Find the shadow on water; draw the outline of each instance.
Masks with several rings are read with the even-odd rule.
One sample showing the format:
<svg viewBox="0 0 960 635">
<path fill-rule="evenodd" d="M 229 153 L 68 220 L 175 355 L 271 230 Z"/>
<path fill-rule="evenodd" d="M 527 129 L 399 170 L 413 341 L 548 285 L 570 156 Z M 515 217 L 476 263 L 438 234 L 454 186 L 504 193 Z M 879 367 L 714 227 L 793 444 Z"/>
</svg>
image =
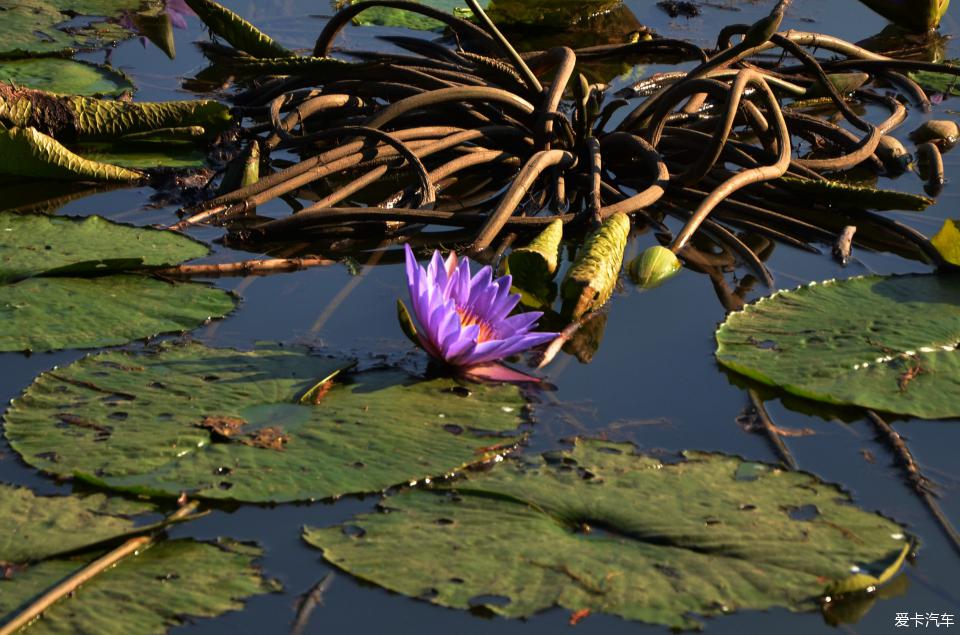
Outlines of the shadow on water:
<svg viewBox="0 0 960 635">
<path fill-rule="evenodd" d="M 761 435 L 745 434 L 736 421 L 749 404 L 746 389 L 757 385 L 718 368 L 713 356 L 713 332 L 725 313 L 710 277 L 686 269 L 663 287 L 642 293 L 625 283 L 606 312 L 548 368 L 546 376 L 556 391 L 534 390 L 532 452 L 555 448 L 560 439 L 578 434 L 632 441 L 642 449 L 674 453 L 683 449 L 722 451 L 761 461 L 777 461 Z M 825 408 L 760 387 L 770 415 L 779 427 L 812 429 L 813 434 L 786 439 L 801 468 L 850 489 L 859 505 L 903 522 L 923 543 L 916 563 L 881 592 L 850 604 L 831 606 L 824 614 L 791 614 L 782 610 L 738 613 L 706 621 L 708 633 L 831 633 L 839 623 L 847 633 L 895 633 L 895 613 L 960 613 L 956 587 L 960 561 L 902 477 L 891 456 L 858 412 Z M 306 343 L 343 356 L 403 358 L 410 350 L 394 319 L 394 299 L 405 295 L 403 268 L 394 263 L 365 269 L 360 283 L 341 265 L 267 277 L 223 278 L 215 283 L 242 295 L 242 308 L 227 320 L 201 328 L 193 337 L 210 345 L 249 348 L 260 339 Z M 332 569 L 299 539 L 302 525 L 326 526 L 373 507 L 374 498 L 307 505 L 250 506 L 222 510 L 171 531 L 176 537 L 212 538 L 221 534 L 264 545 L 263 571 L 284 583 L 285 592 L 253 599 L 244 611 L 175 628 L 176 633 L 285 633 L 294 619 L 296 600 Z M 401 597 L 337 573 L 306 633 L 552 633 L 568 627 L 569 612 L 555 609 L 525 621 L 484 618 Z M 98 214 L 137 225 L 173 222 L 173 207 L 144 207 L 153 190 L 142 188 L 96 191 L 45 184 L 38 189 L 0 184 L 0 196 L 18 196 L 15 206 L 53 214 Z M 187 31 L 175 31 L 178 56 L 174 61 L 132 39 L 110 53 L 110 61 L 135 79 L 140 100 L 187 98 L 179 78 L 195 76 L 205 65 L 190 41 L 205 37 L 195 19 Z M 941 503 L 949 517 L 960 520 L 960 480 L 955 459 L 960 433 L 955 421 L 902 420 L 895 423 L 930 476 L 943 484 Z M 810 281 L 868 273 L 927 272 L 919 263 L 859 249 L 846 269 L 829 259 L 779 244 L 767 263 L 784 289 Z M 671 19 L 652 2 L 626 1 L 638 22 L 668 37 L 689 39 L 707 47 L 721 25 L 733 22 L 751 23 L 768 12 L 773 1 L 704 3 L 700 17 Z M 254 3 L 224 2 L 290 47 L 310 49 L 330 7 L 303 0 L 275 0 Z M 786 27 L 823 31 L 853 40 L 881 31 L 885 21 L 853 3 L 796 0 Z M 81 352 L 26 356 L 0 353 L 0 400 L 14 398 L 41 371 L 79 359 Z M 0 479 L 50 493 L 69 490 L 27 468 L 4 443 L 0 447 Z M 937 230 L 937 220 L 954 215 L 960 194 L 949 185 L 925 215 L 891 214 L 929 234 Z M 593 614 L 576 626 L 578 634 L 663 633 L 664 629 Z M 348 29 L 343 36 L 352 46 L 377 49 L 377 33 L 407 33 L 398 29 Z M 878 185 L 920 193 L 923 183 L 910 173 L 896 181 Z M 210 261 L 249 257 L 240 249 L 218 247 Z M 191 234 L 210 243 L 222 236 L 218 229 L 197 228 Z M 629 253 L 636 253 L 655 241 L 651 234 L 635 237 Z M 945 155 L 947 174 L 960 173 L 960 153 Z M 742 293 L 748 302 L 768 292 L 760 284 Z M 926 115 L 914 112 L 903 130 L 910 130 Z M 943 30 L 960 31 L 949 14 Z M 947 100 L 937 110 L 956 109 L 956 100 Z M 949 44 L 950 57 L 958 57 L 956 44 Z M 103 62 L 103 52 L 86 57 Z M 270 215 L 272 203 L 257 212 Z"/>
</svg>

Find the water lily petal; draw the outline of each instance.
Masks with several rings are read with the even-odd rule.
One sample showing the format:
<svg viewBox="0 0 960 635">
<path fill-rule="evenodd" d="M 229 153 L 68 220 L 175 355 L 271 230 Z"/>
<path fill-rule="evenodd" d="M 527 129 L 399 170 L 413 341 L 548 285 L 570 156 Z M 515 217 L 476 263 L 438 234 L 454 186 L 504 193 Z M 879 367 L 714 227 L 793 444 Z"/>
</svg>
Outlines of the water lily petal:
<svg viewBox="0 0 960 635">
<path fill-rule="evenodd" d="M 468 377 L 490 381 L 517 383 L 540 383 L 541 379 L 536 377 L 508 367 L 498 363 L 488 363 L 469 367 L 465 369 L 464 374 Z"/>
</svg>

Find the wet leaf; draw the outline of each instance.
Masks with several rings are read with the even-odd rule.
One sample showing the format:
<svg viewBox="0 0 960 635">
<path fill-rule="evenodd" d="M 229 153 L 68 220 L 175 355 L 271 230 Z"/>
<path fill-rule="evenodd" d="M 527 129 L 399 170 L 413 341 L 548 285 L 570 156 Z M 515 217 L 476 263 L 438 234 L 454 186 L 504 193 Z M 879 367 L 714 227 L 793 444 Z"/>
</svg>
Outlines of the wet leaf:
<svg viewBox="0 0 960 635">
<path fill-rule="evenodd" d="M 907 73 L 909 77 L 919 84 L 925 91 L 940 93 L 948 95 L 960 95 L 960 77 L 951 73 L 941 73 L 926 71 L 916 71 Z M 943 65 L 957 66 L 960 60 L 947 60 Z"/>
<path fill-rule="evenodd" d="M 173 232 L 117 224 L 96 215 L 82 219 L 0 213 L 0 283 L 34 276 L 54 269 L 81 262 L 87 262 L 106 257 L 114 259 L 136 259 L 144 266 L 167 266 L 204 256 L 209 252 L 205 245 Z"/>
<path fill-rule="evenodd" d="M 563 314 L 575 319 L 605 304 L 612 294 L 616 285 L 621 267 L 630 227 L 630 220 L 625 214 L 617 213 L 606 219 L 601 226 L 585 240 L 578 253 L 561 286 L 561 294 L 563 298 Z"/>
<path fill-rule="evenodd" d="M 185 0 L 187 5 L 192 9 L 210 30 L 214 34 L 221 37 L 238 50 L 259 58 L 288 57 L 294 55 L 277 43 L 270 37 L 232 11 L 212 0 Z"/>
<path fill-rule="evenodd" d="M 295 349 L 259 349 L 250 353 L 187 344 L 162 346 L 148 353 L 106 352 L 42 375 L 7 411 L 4 430 L 13 447 L 30 465 L 61 476 L 78 476 L 102 486 L 140 493 L 175 497 L 185 490 L 192 497 L 229 499 L 255 502 L 312 500 L 352 493 L 379 491 L 396 484 L 442 475 L 491 457 L 501 445 L 514 443 L 523 401 L 516 387 L 475 385 L 465 397 L 452 392 L 457 383 L 447 379 L 422 381 L 396 370 L 372 371 L 337 380 L 316 405 L 299 403 L 301 395 L 347 362 L 312 356 Z M 245 423 L 226 440 L 199 425 L 209 417 L 241 419 Z M 110 429 L 108 435 L 89 426 L 62 426 L 62 412 Z"/>
<path fill-rule="evenodd" d="M 245 598 L 275 590 L 276 585 L 263 578 L 252 562 L 262 553 L 256 548 L 225 540 L 212 544 L 182 540 L 160 543 L 126 560 L 83 585 L 82 590 L 45 610 L 43 618 L 30 626 L 29 633 L 46 634 L 96 633 L 106 635 L 132 633 L 162 633 L 192 617 L 212 617 L 228 611 L 241 609 Z M 0 513 L 5 521 L 0 525 L 0 564 L 6 563 L 12 576 L 0 576 L 0 622 L 99 556 L 104 548 L 121 542 L 133 534 L 156 528 L 157 508 L 148 503 L 108 497 L 101 494 L 60 496 L 39 496 L 27 489 L 0 484 Z"/>
<path fill-rule="evenodd" d="M 156 512 L 154 506 L 147 503 L 107 497 L 102 494 L 63 496 L 37 496 L 30 489 L 0 484 L 0 513 L 5 521 L 0 524 L 0 562 L 23 564 L 78 550 L 114 538 L 125 536 L 134 530 L 137 524 L 143 524 L 147 515 Z"/>
<path fill-rule="evenodd" d="M 0 22 L 0 58 L 64 52 L 79 48 L 98 48 L 130 36 L 130 32 L 116 24 L 96 20 L 80 25 L 71 25 L 68 32 L 64 26 L 77 16 L 95 16 L 116 18 L 125 11 L 135 11 L 140 5 L 142 0 L 0 0 L 0 13 L 4 17 Z"/>
<path fill-rule="evenodd" d="M 60 602 L 44 612 L 43 618 L 30 627 L 28 632 L 34 635 L 54 634 L 95 633 L 99 635 L 160 634 L 201 617 L 215 617 L 230 611 L 243 610 L 245 599 L 277 590 L 277 585 L 263 578 L 254 561 L 262 551 L 233 541 L 221 540 L 214 544 L 185 540 L 165 541 L 121 562 L 82 587 L 82 591 Z M 0 580 L 0 614 L 10 613 L 94 559 L 95 556 L 48 560 L 37 564 L 18 574 L 11 580 Z"/>
<path fill-rule="evenodd" d="M 225 172 L 218 189 L 218 195 L 222 195 L 248 185 L 255 183 L 259 180 L 260 158 L 260 147 L 257 140 L 253 140 L 247 146 L 245 150 L 228 163 Z"/>
<path fill-rule="evenodd" d="M 213 317 L 220 317 L 234 309 L 234 299 L 223 291 L 199 284 L 167 282 L 138 275 L 109 275 L 135 268 L 171 265 L 207 254 L 206 247 L 181 235 L 164 231 L 119 225 L 97 217 L 82 219 L 0 213 L 0 318 L 6 326 L 0 333 L 0 351 L 45 351 L 66 348 L 86 348 L 119 344 L 160 333 L 186 331 Z"/>
<path fill-rule="evenodd" d="M 924 32 L 936 28 L 949 5 L 950 0 L 860 0 L 866 5 L 895 24 L 902 27 L 920 32 Z"/>
<path fill-rule="evenodd" d="M 44 57 L 0 62 L 0 81 L 30 88 L 64 94 L 88 96 L 119 96 L 124 93 L 133 92 L 136 88 L 126 75 L 111 68 L 80 61 L 55 57 Z"/>
<path fill-rule="evenodd" d="M 441 22 L 420 14 L 399 9 L 384 7 L 373 7 L 363 11 L 352 20 L 355 24 L 363 26 L 384 26 L 428 31 L 442 29 L 445 25 Z M 461 0 L 416 0 L 420 4 L 464 17 L 472 15 L 466 7 L 466 3 Z M 486 9 L 491 0 L 480 0 L 481 6 Z M 357 4 L 358 0 L 352 0 L 344 4 Z"/>
<path fill-rule="evenodd" d="M 775 182 L 783 185 L 789 190 L 812 199 L 835 205 L 851 206 L 861 209 L 922 211 L 934 202 L 932 198 L 908 193 L 862 186 L 831 180 L 812 180 L 789 177 L 782 177 Z"/>
<path fill-rule="evenodd" d="M 511 276 L 516 292 L 535 298 L 536 305 L 549 306 L 556 295 L 556 288 L 552 281 L 558 267 L 559 249 L 563 231 L 563 223 L 558 219 L 551 223 L 526 246 L 512 251 L 507 259 L 505 269 Z"/>
<path fill-rule="evenodd" d="M 31 127 L 23 128 L 0 129 L 0 174 L 37 178 L 78 181 L 102 181 L 131 182 L 140 180 L 145 176 L 141 172 L 81 157 L 64 146 L 55 139 L 42 133 Z"/>
<path fill-rule="evenodd" d="M 817 283 L 762 299 L 729 316 L 717 332 L 717 359 L 722 365 L 764 383 L 777 386 L 792 394 L 833 404 L 862 406 L 876 410 L 930 419 L 960 417 L 956 386 L 960 379 L 960 356 L 956 350 L 960 339 L 960 276 L 944 275 L 875 276 Z"/>
<path fill-rule="evenodd" d="M 0 84 L 0 117 L 16 127 L 25 128 L 31 127 L 62 142 L 102 140 L 115 141 L 117 137 L 174 128 L 200 126 L 210 135 L 228 128 L 232 121 L 229 109 L 223 104 L 210 100 L 155 102 L 131 102 L 70 95 L 59 95 L 49 92 Z"/>
<path fill-rule="evenodd" d="M 160 167 L 175 168 L 196 168 L 206 165 L 207 154 L 201 147 L 189 141 L 171 140 L 132 140 L 113 143 L 93 142 L 73 144 L 71 149 L 87 159 L 133 169 L 151 169 Z"/>
<path fill-rule="evenodd" d="M 796 611 L 817 609 L 816 598 L 832 580 L 847 580 L 854 565 L 861 571 L 883 571 L 898 558 L 905 544 L 902 528 L 881 516 L 857 509 L 845 492 L 808 474 L 782 471 L 771 466 L 751 481 L 736 480 L 740 458 L 688 452 L 684 461 L 668 464 L 635 453 L 632 445 L 579 440 L 572 450 L 528 458 L 511 458 L 486 473 L 470 473 L 452 485 L 456 490 L 410 490 L 387 498 L 384 504 L 391 512 L 356 516 L 343 527 L 305 529 L 304 540 L 322 550 L 327 561 L 362 579 L 394 591 L 456 609 L 479 605 L 502 616 L 523 618 L 555 606 L 682 628 L 699 627 L 693 615 L 711 616 L 737 610 L 781 607 Z M 804 521 L 791 517 L 791 510 L 815 505 L 816 516 Z"/>
<path fill-rule="evenodd" d="M 946 261 L 954 265 L 960 265 L 960 229 L 957 225 L 957 221 L 951 219 L 947 219 L 939 231 L 929 240 Z"/>
</svg>

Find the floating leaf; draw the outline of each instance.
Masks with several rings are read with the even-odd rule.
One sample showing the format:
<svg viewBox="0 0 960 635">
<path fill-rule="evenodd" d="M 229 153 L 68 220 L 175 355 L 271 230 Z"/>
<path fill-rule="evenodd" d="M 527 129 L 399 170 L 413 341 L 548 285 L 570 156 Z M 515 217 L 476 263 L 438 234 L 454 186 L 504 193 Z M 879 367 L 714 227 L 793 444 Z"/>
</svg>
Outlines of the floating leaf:
<svg viewBox="0 0 960 635">
<path fill-rule="evenodd" d="M 168 282 L 136 275 L 103 275 L 135 268 L 171 265 L 207 254 L 207 247 L 173 232 L 119 225 L 95 216 L 83 219 L 0 213 L 0 318 L 6 326 L 0 333 L 0 351 L 44 351 L 65 348 L 86 348 L 120 344 L 159 333 L 184 331 L 197 326 L 210 318 L 223 316 L 234 308 L 234 300 L 226 292 L 203 285 Z"/>
<path fill-rule="evenodd" d="M 115 141 L 119 136 L 179 127 L 201 126 L 209 133 L 216 133 L 228 127 L 232 120 L 229 110 L 224 104 L 210 100 L 155 102 L 128 102 L 69 95 L 59 95 L 44 91 L 18 87 L 0 83 L 0 117 L 14 126 L 23 128 L 32 127 L 63 142 L 99 140 Z"/>
<path fill-rule="evenodd" d="M 288 51 L 254 26 L 232 11 L 212 0 L 186 0 L 186 3 L 215 35 L 221 37 L 237 49 L 258 58 L 286 57 L 292 57 L 293 53 Z"/>
<path fill-rule="evenodd" d="M 154 267 L 167 266 L 205 256 L 209 250 L 202 244 L 173 232 L 117 224 L 95 215 L 81 219 L 1 213 L 0 221 L 0 283 L 34 276 L 53 269 L 106 257 L 117 259 L 137 259 L 143 266 Z"/>
<path fill-rule="evenodd" d="M 444 23 L 421 14 L 401 9 L 387 7 L 375 6 L 363 11 L 352 19 L 355 24 L 363 26 L 383 26 L 428 31 L 436 30 L 444 28 Z M 415 0 L 420 4 L 436 9 L 465 17 L 471 14 L 462 0 Z M 480 5 L 485 8 L 490 4 L 490 0 L 480 0 Z M 360 0 L 352 0 L 346 4 L 357 4 Z"/>
<path fill-rule="evenodd" d="M 926 91 L 940 93 L 948 95 L 960 95 L 960 77 L 952 73 L 942 73 L 927 71 L 914 71 L 906 74 L 916 82 Z M 960 64 L 960 60 L 953 59 L 942 63 L 946 66 L 951 66 L 955 67 Z"/>
<path fill-rule="evenodd" d="M 30 626 L 29 633 L 164 633 L 170 627 L 183 623 L 185 617 L 210 617 L 241 608 L 243 598 L 275 590 L 275 585 L 262 578 L 252 561 L 260 555 L 259 549 L 227 541 L 211 544 L 182 540 L 161 543 L 129 558 L 83 585 L 81 592 L 63 600 L 44 611 L 43 618 Z M 39 496 L 27 489 L 0 484 L 0 513 L 5 521 L 0 526 L 0 569 L 6 568 L 6 576 L 0 574 L 0 622 L 24 607 L 29 602 L 100 556 L 105 542 L 120 542 L 129 536 L 158 526 L 149 522 L 158 510 L 151 504 L 100 495 Z M 119 602 L 125 610 L 116 611 Z"/>
<path fill-rule="evenodd" d="M 0 0 L 0 14 L 3 18 L 0 22 L 0 57 L 18 57 L 40 54 L 60 53 L 79 48 L 98 48 L 130 36 L 130 32 L 116 24 L 96 20 L 83 24 L 69 24 L 78 16 L 118 17 L 123 11 L 135 11 L 141 4 L 141 0 Z"/>
<path fill-rule="evenodd" d="M 95 633 L 104 635 L 147 634 L 164 634 L 171 628 L 192 622 L 191 618 L 214 617 L 230 611 L 243 610 L 245 598 L 278 590 L 277 585 L 263 578 L 253 561 L 262 554 L 259 549 L 228 540 L 220 540 L 214 544 L 183 540 L 163 542 L 123 561 L 84 585 L 79 593 L 65 599 L 44 611 L 43 618 L 28 628 L 31 635 L 68 635 L 74 633 Z M 49 560 L 39 563 L 19 573 L 11 580 L 0 579 L 0 614 L 10 614 L 66 577 L 76 572 L 100 553 L 91 556 Z"/>
<path fill-rule="evenodd" d="M 73 144 L 71 149 L 87 159 L 133 169 L 152 169 L 161 167 L 172 168 L 196 168 L 205 166 L 207 156 L 206 152 L 196 144 L 189 141 L 175 140 L 134 140 L 111 143 L 97 142 Z"/>
<path fill-rule="evenodd" d="M 155 513 L 155 508 L 147 503 L 107 497 L 102 494 L 92 494 L 88 496 L 37 496 L 30 489 L 0 484 L 0 513 L 5 521 L 0 526 L 0 563 L 23 564 L 78 550 L 114 538 L 125 536 L 136 528 L 137 515 Z"/>
<path fill-rule="evenodd" d="M 396 484 L 441 475 L 490 458 L 502 444 L 513 444 L 523 402 L 516 387 L 479 385 L 462 388 L 447 378 L 421 382 L 400 371 L 372 371 L 352 376 L 351 383 L 339 376 L 317 405 L 300 404 L 300 395 L 346 363 L 287 349 L 268 349 L 246 352 L 187 344 L 145 353 L 109 352 L 92 356 L 42 376 L 7 410 L 5 431 L 12 445 L 30 464 L 51 473 L 85 478 L 102 486 L 141 493 L 174 496 L 185 490 L 192 496 L 260 502 L 320 499 L 350 493 L 379 491 Z M 228 436 L 210 430 L 210 418 L 238 419 L 238 431 Z"/>
<path fill-rule="evenodd" d="M 722 365 L 764 383 L 781 387 L 789 393 L 834 404 L 851 405 L 922 418 L 946 418 L 960 416 L 956 387 L 960 379 L 960 276 L 946 275 L 871 276 L 811 285 L 763 299 L 729 316 L 717 332 L 717 359 Z"/>
<path fill-rule="evenodd" d="M 674 275 L 683 267 L 674 252 L 667 248 L 660 245 L 654 245 L 647 249 L 630 263 L 628 269 L 634 282 L 643 289 L 655 288 Z"/>
<path fill-rule="evenodd" d="M 145 177 L 141 172 L 84 158 L 76 154 L 61 144 L 57 140 L 30 127 L 24 128 L 13 127 L 8 129 L 0 129 L 0 174 L 21 176 L 32 178 L 45 178 L 63 180 L 126 181 L 137 181 Z"/>
<path fill-rule="evenodd" d="M 931 243 L 946 261 L 954 265 L 960 265 L 960 231 L 955 220 L 947 219 L 939 231 L 930 240 Z"/>
<path fill-rule="evenodd" d="M 934 202 L 932 198 L 908 193 L 862 186 L 831 180 L 816 180 L 791 177 L 782 177 L 775 182 L 784 185 L 787 189 L 811 199 L 831 204 L 851 206 L 861 209 L 922 211 Z"/>
<path fill-rule="evenodd" d="M 761 465 L 752 481 L 735 478 L 743 460 L 716 454 L 688 453 L 683 461 L 668 464 L 634 453 L 632 445 L 579 440 L 571 451 L 550 452 L 538 457 L 509 459 L 486 473 L 469 473 L 448 491 L 411 490 L 386 498 L 387 513 L 358 515 L 342 527 L 305 529 L 304 540 L 323 550 L 326 560 L 360 578 L 394 591 L 449 607 L 465 609 L 480 606 L 507 617 L 526 617 L 555 606 L 684 628 L 699 626 L 691 614 L 710 616 L 735 610 L 783 607 L 792 610 L 813 610 L 829 582 L 847 580 L 853 566 L 862 571 L 885 571 L 905 547 L 903 529 L 886 518 L 857 509 L 843 491 L 812 476 Z"/>
<path fill-rule="evenodd" d="M 91 96 L 119 96 L 124 93 L 133 92 L 135 86 L 124 74 L 111 68 L 75 60 L 55 57 L 44 57 L 0 62 L 0 81 L 30 88 L 64 94 Z"/>
<path fill-rule="evenodd" d="M 561 287 L 561 292 L 564 302 L 563 314 L 578 318 L 587 312 L 600 307 L 609 299 L 613 292 L 619 275 L 630 227 L 630 220 L 624 213 L 616 213 L 605 220 L 601 226 L 586 239 L 577 254 L 576 260 L 568 271 Z"/>
</svg>

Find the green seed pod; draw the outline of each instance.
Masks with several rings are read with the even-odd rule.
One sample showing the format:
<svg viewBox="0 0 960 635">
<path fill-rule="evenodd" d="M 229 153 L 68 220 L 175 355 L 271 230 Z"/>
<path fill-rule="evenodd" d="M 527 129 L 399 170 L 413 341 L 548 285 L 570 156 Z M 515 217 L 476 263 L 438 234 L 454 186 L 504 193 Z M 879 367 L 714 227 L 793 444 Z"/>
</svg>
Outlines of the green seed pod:
<svg viewBox="0 0 960 635">
<path fill-rule="evenodd" d="M 629 272 L 633 281 L 643 289 L 650 289 L 658 286 L 668 279 L 674 276 L 681 268 L 681 263 L 675 254 L 669 249 L 659 245 L 655 245 L 647 249 L 629 264 Z"/>
<path fill-rule="evenodd" d="M 86 159 L 72 152 L 53 138 L 42 133 L 31 127 L 25 128 L 0 129 L 0 174 L 21 176 L 25 177 L 80 181 L 137 181 L 144 177 L 141 172 Z"/>
<path fill-rule="evenodd" d="M 601 307 L 611 296 L 615 287 L 621 267 L 630 227 L 630 220 L 624 213 L 616 213 L 605 220 L 601 226 L 588 237 L 579 251 L 573 265 L 568 271 L 561 288 L 561 294 L 563 298 L 562 314 L 576 320 L 589 311 Z"/>
</svg>

